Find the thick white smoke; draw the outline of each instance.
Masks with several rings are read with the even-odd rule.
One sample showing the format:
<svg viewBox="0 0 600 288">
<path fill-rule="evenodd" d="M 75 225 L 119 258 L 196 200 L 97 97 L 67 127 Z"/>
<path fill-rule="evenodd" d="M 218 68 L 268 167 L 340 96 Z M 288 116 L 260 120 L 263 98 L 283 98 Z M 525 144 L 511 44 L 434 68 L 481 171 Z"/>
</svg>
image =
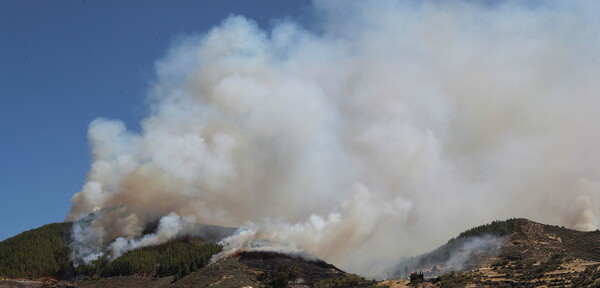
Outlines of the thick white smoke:
<svg viewBox="0 0 600 288">
<path fill-rule="evenodd" d="M 177 234 L 182 227 L 169 229 L 156 241 L 140 237 L 148 223 L 187 225 L 188 221 L 238 227 L 251 220 L 250 240 L 238 239 L 238 247 L 264 239 L 271 245 L 311 253 L 351 271 L 368 274 L 389 266 L 399 257 L 418 254 L 439 245 L 462 230 L 497 219 L 520 217 L 582 229 L 599 228 L 600 156 L 600 96 L 600 32 L 599 3 L 592 1 L 550 1 L 534 4 L 510 2 L 487 5 L 455 1 L 315 1 L 314 6 L 315 23 L 310 31 L 291 21 L 279 21 L 270 31 L 261 30 L 252 20 L 233 15 L 204 35 L 180 39 L 156 66 L 156 81 L 150 93 L 152 108 L 139 133 L 129 132 L 119 120 L 97 119 L 90 125 L 89 136 L 94 160 L 86 184 L 72 199 L 71 221 L 98 210 L 94 217 L 73 227 L 75 258 L 90 259 L 108 251 L 113 256 L 142 243 L 153 244 Z M 226 244 L 237 243 L 231 237 Z"/>
</svg>

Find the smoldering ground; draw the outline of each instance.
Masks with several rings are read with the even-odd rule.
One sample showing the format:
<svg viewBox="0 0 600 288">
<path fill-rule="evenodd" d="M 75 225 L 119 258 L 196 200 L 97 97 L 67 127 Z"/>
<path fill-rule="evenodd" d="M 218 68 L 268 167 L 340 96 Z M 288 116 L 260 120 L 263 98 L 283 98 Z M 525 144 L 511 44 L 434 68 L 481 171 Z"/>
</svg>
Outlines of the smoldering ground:
<svg viewBox="0 0 600 288">
<path fill-rule="evenodd" d="M 493 220 L 518 216 L 585 230 L 599 227 L 600 147 L 599 105 L 600 43 L 599 3 L 592 1 L 513 1 L 488 3 L 469 1 L 319 1 L 312 3 L 314 20 L 308 29 L 292 20 L 280 20 L 266 31 L 244 16 L 231 16 L 207 33 L 177 38 L 164 58 L 156 62 L 156 77 L 148 93 L 151 111 L 142 122 L 140 132 L 131 132 L 119 120 L 97 119 L 90 124 L 88 135 L 94 160 L 82 190 L 74 195 L 70 221 L 107 207 L 120 207 L 81 223 L 88 223 L 73 230 L 75 255 L 79 259 L 108 252 L 116 255 L 142 241 L 156 243 L 180 234 L 193 223 L 251 227 L 249 239 L 229 239 L 230 248 L 244 247 L 261 238 L 286 249 L 306 251 L 351 271 L 366 274 L 376 273 L 403 255 L 414 255 L 435 247 L 461 230 Z M 144 228 L 162 218 L 166 230 L 155 239 L 143 239 Z"/>
</svg>

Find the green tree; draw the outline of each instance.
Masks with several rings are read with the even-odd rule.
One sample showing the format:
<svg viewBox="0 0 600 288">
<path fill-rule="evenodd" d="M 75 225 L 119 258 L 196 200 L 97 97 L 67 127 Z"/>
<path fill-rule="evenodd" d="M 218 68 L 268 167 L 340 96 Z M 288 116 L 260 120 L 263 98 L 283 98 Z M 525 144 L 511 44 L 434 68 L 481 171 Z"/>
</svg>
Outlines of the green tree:
<svg viewBox="0 0 600 288">
<path fill-rule="evenodd" d="M 27 231 L 13 237 L 0 242 L 0 276 L 37 278 L 38 277 L 53 277 L 62 278 L 68 272 L 70 265 L 70 259 L 69 261 L 70 250 L 68 246 L 70 235 L 71 223 L 52 223 L 38 228 Z"/>
</svg>

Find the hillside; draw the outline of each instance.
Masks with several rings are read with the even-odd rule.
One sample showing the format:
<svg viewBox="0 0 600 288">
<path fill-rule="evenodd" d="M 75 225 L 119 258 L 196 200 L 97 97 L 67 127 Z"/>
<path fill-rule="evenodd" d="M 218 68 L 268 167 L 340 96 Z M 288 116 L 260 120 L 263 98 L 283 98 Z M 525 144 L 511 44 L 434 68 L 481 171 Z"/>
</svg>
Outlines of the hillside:
<svg viewBox="0 0 600 288">
<path fill-rule="evenodd" d="M 234 256 L 211 265 L 174 283 L 171 287 L 211 287 L 218 288 L 251 286 L 256 287 L 319 287 L 323 288 L 332 287 L 370 287 L 376 284 L 358 276 L 344 272 L 332 265 L 320 260 L 306 259 L 301 257 L 271 252 L 243 252 Z"/>
<path fill-rule="evenodd" d="M 392 272 L 393 276 L 399 278 L 404 278 L 408 277 L 410 273 L 417 271 L 424 271 L 426 276 L 432 277 L 444 274 L 453 271 L 457 272 L 464 271 L 481 266 L 488 259 L 499 254 L 501 248 L 505 243 L 508 235 L 516 230 L 515 219 L 503 221 L 496 221 L 470 229 L 461 233 L 455 238 L 450 239 L 447 243 L 432 251 L 415 257 L 402 259 Z"/>
<path fill-rule="evenodd" d="M 174 240 L 155 246 L 144 247 L 126 252 L 118 258 L 109 262 L 106 257 L 100 259 L 88 265 L 83 265 L 75 268 L 75 275 L 88 279 L 96 279 L 103 277 L 138 275 L 156 277 L 175 276 L 176 280 L 181 278 L 205 266 L 209 261 L 212 255 L 220 252 L 221 246 L 213 242 L 204 242 L 198 239 L 192 238 L 181 238 L 183 239 Z"/>
<path fill-rule="evenodd" d="M 213 242 L 195 237 L 177 239 L 155 246 L 132 250 L 111 262 L 101 259 L 89 265 L 72 267 L 68 259 L 69 223 L 55 223 L 25 232 L 0 243 L 0 277 L 21 278 L 0 280 L 0 287 L 212 287 L 217 288 L 250 286 L 255 287 L 306 287 L 329 288 L 354 287 L 600 287 L 600 231 L 584 232 L 538 223 L 525 219 L 511 219 L 504 221 L 497 221 L 467 230 L 431 252 L 401 261 L 393 270 L 396 279 L 376 283 L 343 271 L 330 264 L 298 255 L 289 255 L 272 252 L 241 252 L 212 264 L 207 264 L 211 256 L 222 248 Z M 207 227 L 215 239 L 233 231 Z"/>
<path fill-rule="evenodd" d="M 77 287 L 91 288 L 110 287 L 153 287 L 157 288 L 210 287 L 216 288 L 253 287 L 291 287 L 302 288 L 307 287 L 330 288 L 355 287 L 374 287 L 377 283 L 372 281 L 368 281 L 361 277 L 344 272 L 332 265 L 319 260 L 308 260 L 301 257 L 271 252 L 243 252 L 219 261 L 204 268 L 192 273 L 178 281 L 172 283 L 173 277 L 156 278 L 135 276 L 123 277 L 112 277 L 95 280 L 76 281 Z"/>
<path fill-rule="evenodd" d="M 97 279 L 101 277 L 132 275 L 141 275 L 162 277 L 167 276 L 173 276 L 178 279 L 205 266 L 212 255 L 219 252 L 221 247 L 213 241 L 233 233 L 234 229 L 208 225 L 198 225 L 197 234 L 203 236 L 181 238 L 160 245 L 128 251 L 110 263 L 106 258 L 102 258 L 88 265 L 82 265 L 75 268 L 70 261 L 70 251 L 69 247 L 71 223 L 54 223 L 24 232 L 18 235 L 0 242 L 0 277 L 31 279 L 37 279 L 47 277 L 54 279 Z"/>
<path fill-rule="evenodd" d="M 587 232 L 577 231 L 556 226 L 541 224 L 525 219 L 511 219 L 495 222 L 468 230 L 432 252 L 402 261 L 395 268 L 396 277 L 403 278 L 416 271 L 422 271 L 425 277 L 445 276 L 430 279 L 434 282 L 444 279 L 462 284 L 455 287 L 463 287 L 468 283 L 477 287 L 531 287 L 534 282 L 536 287 L 599 287 L 600 283 L 600 231 Z"/>
<path fill-rule="evenodd" d="M 47 276 L 54 277 L 61 277 L 65 275 L 70 266 L 69 259 L 70 250 L 68 246 L 70 235 L 71 223 L 51 223 L 35 229 L 30 230 L 0 242 L 0 276 L 34 278 Z"/>
<path fill-rule="evenodd" d="M 173 240 L 163 244 L 129 251 L 111 262 L 102 258 L 88 265 L 73 267 L 69 260 L 69 236 L 71 223 L 55 223 L 25 232 L 0 243 L 0 269 L 0 287 L 178 287 L 240 287 L 245 285 L 269 287 L 320 287 L 324 288 L 345 287 L 368 287 L 376 284 L 358 276 L 344 272 L 332 265 L 319 260 L 308 260 L 302 257 L 270 252 L 242 252 L 211 265 L 206 266 L 211 256 L 220 251 L 221 247 L 210 240 L 216 240 L 231 234 L 234 229 L 207 225 L 199 225 L 196 237 L 189 237 Z"/>
</svg>

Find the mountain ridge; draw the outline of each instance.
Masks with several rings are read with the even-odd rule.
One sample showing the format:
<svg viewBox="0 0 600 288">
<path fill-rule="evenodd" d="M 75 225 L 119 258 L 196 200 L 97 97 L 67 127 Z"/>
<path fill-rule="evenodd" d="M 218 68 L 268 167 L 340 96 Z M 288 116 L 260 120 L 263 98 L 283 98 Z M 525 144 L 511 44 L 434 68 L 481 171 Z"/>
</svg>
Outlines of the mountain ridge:
<svg viewBox="0 0 600 288">
<path fill-rule="evenodd" d="M 0 287 L 206 287 L 320 287 L 324 288 L 345 287 L 525 287 L 598 287 L 600 283 L 600 231 L 577 231 L 553 225 L 544 224 L 521 218 L 515 218 L 502 221 L 496 221 L 466 230 L 434 250 L 409 259 L 411 266 L 402 266 L 402 261 L 392 269 L 395 279 L 377 282 L 367 280 L 357 275 L 347 273 L 326 262 L 273 252 L 243 251 L 206 266 L 208 257 L 221 249 L 216 246 L 205 251 L 206 256 L 186 260 L 180 255 L 189 254 L 190 249 L 205 249 L 205 242 L 193 237 L 186 237 L 156 246 L 147 247 L 130 251 L 113 261 L 113 265 L 134 265 L 138 259 L 145 259 L 142 266 L 120 266 L 125 273 L 109 273 L 104 263 L 87 271 L 65 266 L 68 260 L 68 234 L 70 223 L 54 223 L 30 230 L 0 242 L 0 255 L 9 255 L 0 259 L 0 277 L 22 278 L 21 283 L 13 279 L 0 280 Z M 168 267 L 155 264 L 166 255 L 174 255 L 170 270 L 130 269 L 132 267 Z M 21 268 L 19 274 L 7 274 L 3 268 L 14 267 L 7 259 L 14 263 L 33 265 L 29 270 Z M 38 248 L 29 249 L 36 243 L 47 243 L 39 245 L 57 253 L 40 253 Z M 216 229 L 220 233 L 210 233 L 220 237 L 232 231 Z M 62 263 L 53 266 L 41 263 Z"/>
</svg>

